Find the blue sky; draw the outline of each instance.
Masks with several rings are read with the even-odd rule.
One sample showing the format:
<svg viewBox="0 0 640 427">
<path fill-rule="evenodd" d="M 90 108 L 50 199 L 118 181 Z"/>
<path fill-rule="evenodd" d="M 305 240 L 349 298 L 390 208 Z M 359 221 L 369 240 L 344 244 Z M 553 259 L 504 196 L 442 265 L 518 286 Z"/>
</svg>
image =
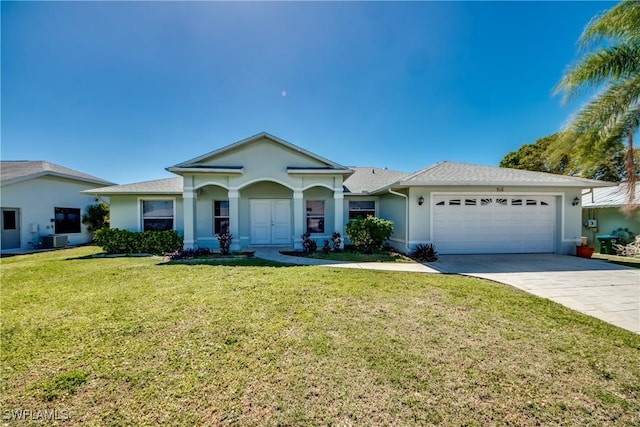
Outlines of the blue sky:
<svg viewBox="0 0 640 427">
<path fill-rule="evenodd" d="M 578 58 L 576 42 L 583 28 L 594 15 L 615 5 L 609 2 L 181 2 L 2 2 L 2 65 L 1 156 L 3 160 L 47 160 L 122 184 L 171 176 L 164 168 L 264 131 L 344 165 L 375 166 L 411 172 L 444 160 L 497 166 L 506 153 L 559 130 L 579 104 L 564 104 L 552 93 L 564 70 Z"/>
</svg>

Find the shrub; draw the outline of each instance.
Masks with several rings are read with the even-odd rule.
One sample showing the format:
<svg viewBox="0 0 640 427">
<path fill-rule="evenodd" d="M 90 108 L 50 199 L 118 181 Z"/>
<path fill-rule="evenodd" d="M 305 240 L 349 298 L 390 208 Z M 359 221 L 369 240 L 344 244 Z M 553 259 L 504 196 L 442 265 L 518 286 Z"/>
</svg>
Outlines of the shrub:
<svg viewBox="0 0 640 427">
<path fill-rule="evenodd" d="M 330 245 L 328 240 L 324 240 L 324 244 L 322 250 L 323 254 L 328 255 L 331 251 L 332 249 Z"/>
<path fill-rule="evenodd" d="M 618 242 L 618 244 L 625 245 L 631 243 L 635 240 L 635 236 L 633 232 L 632 232 L 627 228 L 618 228 L 617 230 L 613 230 L 610 235 L 616 236 L 616 238 Z"/>
<path fill-rule="evenodd" d="M 180 249 L 170 253 L 165 253 L 165 256 L 168 256 L 171 260 L 194 259 L 204 256 L 208 256 L 213 254 L 212 250 L 208 248 L 191 248 L 189 249 Z"/>
<path fill-rule="evenodd" d="M 103 228 L 95 232 L 94 239 L 96 244 L 102 248 L 104 252 L 111 254 L 144 253 L 148 253 L 156 255 L 161 255 L 179 250 L 183 247 L 183 239 L 175 230 L 161 231 L 155 231 L 133 232 L 126 230 L 119 229 Z"/>
<path fill-rule="evenodd" d="M 228 229 L 224 232 L 216 235 L 219 243 L 220 251 L 222 255 L 228 255 L 230 252 L 230 246 L 232 242 L 232 235 L 230 234 Z"/>
<path fill-rule="evenodd" d="M 316 241 L 310 238 L 310 234 L 311 233 L 307 232 L 301 236 L 303 241 L 303 252 L 306 254 L 310 254 L 316 251 L 317 249 L 317 245 Z"/>
<path fill-rule="evenodd" d="M 99 203 L 87 206 L 87 211 L 82 216 L 82 223 L 86 225 L 88 231 L 92 233 L 100 229 L 109 227 L 109 206 L 105 203 Z"/>
<path fill-rule="evenodd" d="M 389 220 L 385 220 L 377 217 L 370 216 L 365 218 L 358 218 L 350 221 L 346 226 L 346 233 L 357 249 L 367 253 L 371 253 L 376 250 L 382 248 L 383 242 L 389 238 L 393 232 L 393 222 Z"/>
<path fill-rule="evenodd" d="M 341 250 L 340 247 L 341 244 L 343 239 L 342 238 L 341 234 L 338 232 L 333 232 L 331 237 L 332 243 L 332 249 L 334 252 L 338 252 Z"/>
<path fill-rule="evenodd" d="M 430 243 L 425 244 L 418 244 L 411 253 L 411 257 L 427 262 L 432 262 L 437 261 L 438 257 L 437 256 L 437 252 L 434 244 Z"/>
</svg>

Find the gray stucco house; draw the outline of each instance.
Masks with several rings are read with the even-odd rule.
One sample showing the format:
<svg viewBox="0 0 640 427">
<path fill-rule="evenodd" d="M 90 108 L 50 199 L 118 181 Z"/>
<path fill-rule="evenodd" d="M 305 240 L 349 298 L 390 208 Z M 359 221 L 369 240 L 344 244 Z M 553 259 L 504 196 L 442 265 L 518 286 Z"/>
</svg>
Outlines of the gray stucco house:
<svg viewBox="0 0 640 427">
<path fill-rule="evenodd" d="M 373 215 L 394 221 L 394 232 L 389 244 L 405 253 L 419 243 L 433 242 L 440 253 L 574 253 L 581 236 L 581 190 L 611 185 L 600 181 L 535 172 L 447 162 L 442 162 L 414 173 L 407 173 L 372 167 L 349 167 L 341 165 L 267 133 L 261 133 L 246 139 L 167 168 L 177 177 L 144 182 L 84 190 L 84 194 L 110 197 L 112 227 L 131 230 L 174 229 L 183 234 L 185 247 L 217 247 L 216 234 L 228 227 L 233 237 L 232 251 L 259 245 L 277 245 L 301 248 L 301 234 L 307 231 L 320 242 L 336 231 L 344 236 L 345 224 L 357 215 Z"/>
</svg>

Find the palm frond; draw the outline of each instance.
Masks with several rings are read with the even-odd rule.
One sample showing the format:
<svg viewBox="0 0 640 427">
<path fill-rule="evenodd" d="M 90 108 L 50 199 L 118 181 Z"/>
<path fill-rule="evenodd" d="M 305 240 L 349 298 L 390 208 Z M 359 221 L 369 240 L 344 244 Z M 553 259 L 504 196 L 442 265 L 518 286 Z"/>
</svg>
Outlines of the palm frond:
<svg viewBox="0 0 640 427">
<path fill-rule="evenodd" d="M 585 89 L 596 87 L 609 80 L 617 80 L 640 75 L 640 44 L 621 44 L 621 45 L 604 48 L 586 55 L 581 62 L 567 72 L 555 90 L 556 94 L 564 91 L 563 101 L 581 94 Z"/>
<path fill-rule="evenodd" d="M 594 17 L 586 27 L 581 36 L 579 42 L 580 49 L 587 50 L 604 41 L 611 40 L 616 40 L 630 42 L 637 41 L 640 37 L 639 31 L 640 25 L 640 2 L 633 0 L 624 0 L 609 10 Z"/>
</svg>

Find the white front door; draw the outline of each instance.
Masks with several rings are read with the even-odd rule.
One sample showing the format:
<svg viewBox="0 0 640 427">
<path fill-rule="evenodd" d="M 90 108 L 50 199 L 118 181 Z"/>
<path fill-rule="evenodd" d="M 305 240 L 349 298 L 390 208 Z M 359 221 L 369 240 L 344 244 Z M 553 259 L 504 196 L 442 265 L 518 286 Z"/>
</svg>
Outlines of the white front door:
<svg viewBox="0 0 640 427">
<path fill-rule="evenodd" d="M 554 251 L 556 206 L 554 196 L 523 195 L 482 195 L 452 194 L 434 196 L 432 208 L 433 228 L 432 241 L 440 254 L 486 253 L 548 253 Z"/>
<path fill-rule="evenodd" d="M 256 245 L 286 245 L 291 244 L 292 240 L 291 233 L 291 203 L 289 199 L 250 199 L 251 238 L 250 243 Z"/>
</svg>

